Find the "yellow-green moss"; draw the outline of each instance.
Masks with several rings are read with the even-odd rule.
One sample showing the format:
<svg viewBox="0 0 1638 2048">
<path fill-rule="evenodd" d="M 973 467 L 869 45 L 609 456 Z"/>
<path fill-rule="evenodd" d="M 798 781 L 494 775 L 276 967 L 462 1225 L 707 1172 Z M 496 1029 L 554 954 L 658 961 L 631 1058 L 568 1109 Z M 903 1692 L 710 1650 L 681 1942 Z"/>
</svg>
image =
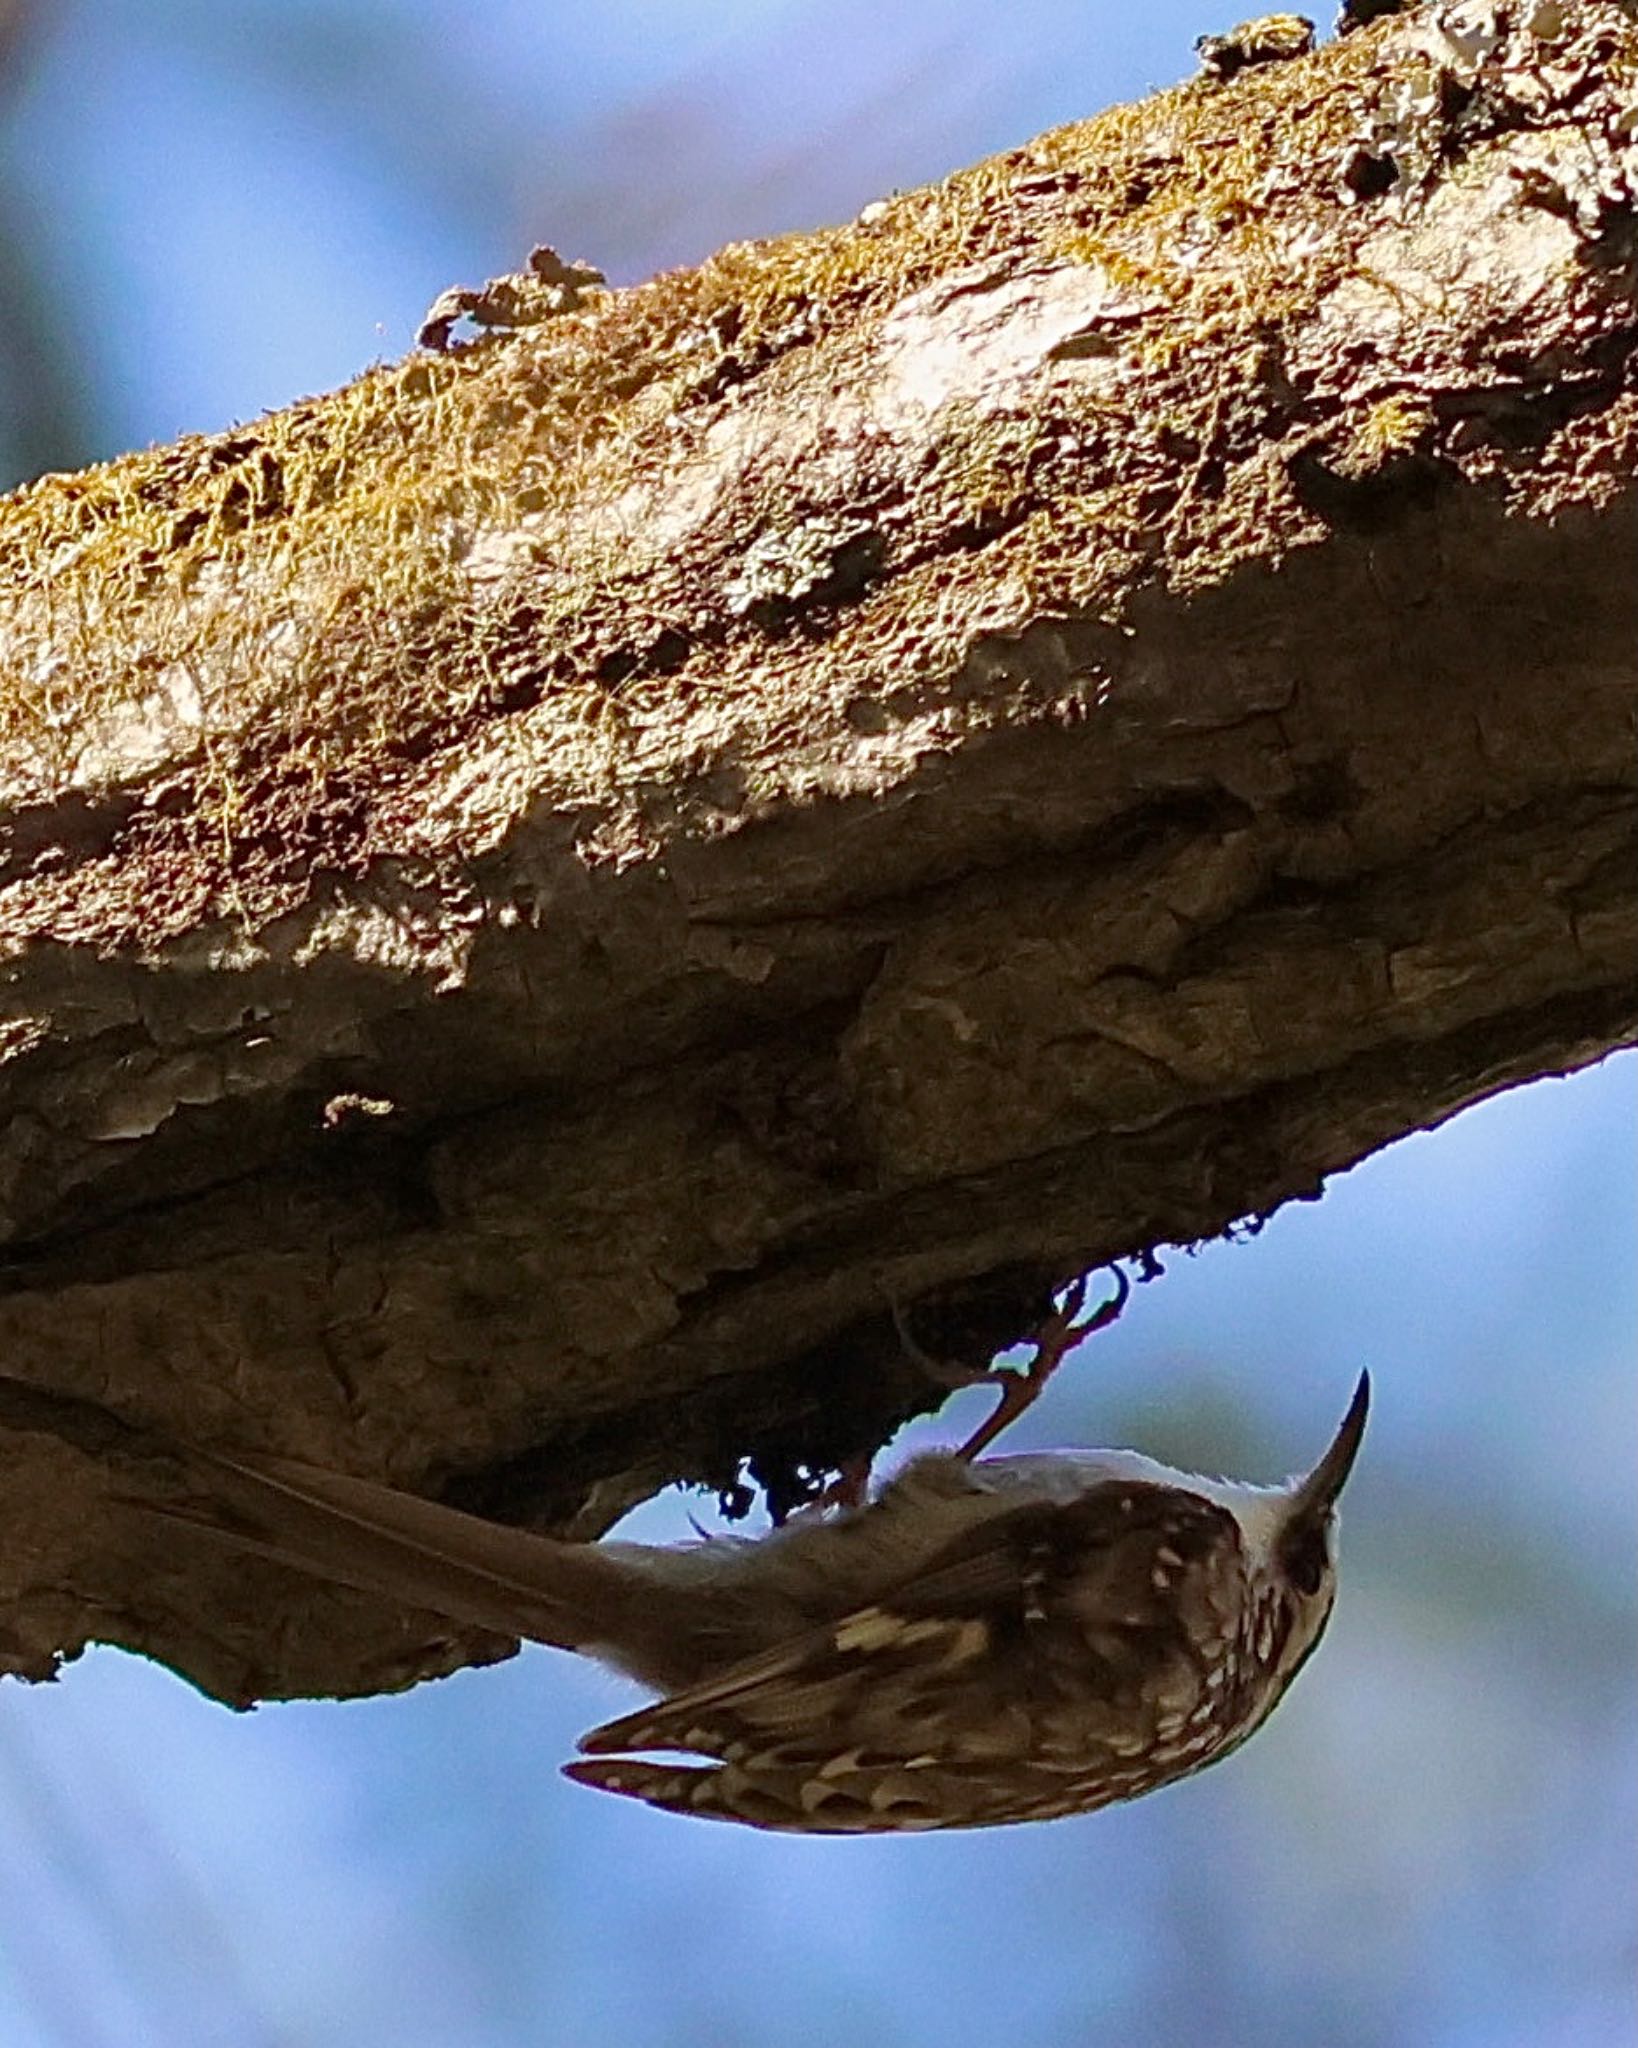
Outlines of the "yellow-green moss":
<svg viewBox="0 0 1638 2048">
<path fill-rule="evenodd" d="M 200 708 L 162 764 L 131 771 L 131 785 L 181 778 L 182 800 L 140 811 L 130 829 L 186 841 L 203 889 L 258 915 L 315 861 L 344 863 L 373 844 L 362 819 L 429 755 L 531 703 L 555 707 L 554 773 L 576 801 L 599 801 L 619 786 L 642 724 L 708 687 L 748 707 L 766 672 L 763 634 L 663 567 L 634 575 L 617 523 L 588 514 L 655 478 L 728 389 L 835 347 L 842 370 L 868 374 L 870 321 L 918 291 L 992 261 L 1018 270 L 1085 264 L 1144 302 L 1123 388 L 1064 396 L 1079 454 L 1061 459 L 1036 416 L 949 406 L 938 421 L 915 528 L 896 531 L 886 577 L 857 604 L 846 644 L 810 655 L 842 701 L 881 671 L 928 673 L 960 645 L 920 564 L 959 533 L 993 544 L 983 572 L 1034 604 L 1103 607 L 1160 536 L 1179 575 L 1215 516 L 1200 478 L 1228 447 L 1230 395 L 1275 386 L 1265 339 L 1347 271 L 1356 234 L 1336 184 L 1336 159 L 1377 104 L 1384 46 L 1403 26 L 1387 20 L 1306 57 L 1180 88 L 1054 132 L 824 232 L 727 247 L 705 263 L 445 354 L 421 354 L 230 433 L 130 455 L 77 476 L 45 477 L 0 503 L 0 568 L 11 594 L 0 658 L 0 741 L 13 757 L 14 801 L 98 778 L 86 755 L 103 719 L 180 691 Z M 746 483 L 743 537 L 806 512 L 788 478 Z M 1381 400 L 1357 431 L 1361 444 L 1396 449 L 1420 432 L 1413 408 Z M 641 654 L 670 632 L 688 645 L 682 665 L 645 670 Z M 1633 37 L 1603 57 L 1632 84 Z M 1291 235 L 1313 227 L 1318 252 L 1292 262 Z"/>
</svg>

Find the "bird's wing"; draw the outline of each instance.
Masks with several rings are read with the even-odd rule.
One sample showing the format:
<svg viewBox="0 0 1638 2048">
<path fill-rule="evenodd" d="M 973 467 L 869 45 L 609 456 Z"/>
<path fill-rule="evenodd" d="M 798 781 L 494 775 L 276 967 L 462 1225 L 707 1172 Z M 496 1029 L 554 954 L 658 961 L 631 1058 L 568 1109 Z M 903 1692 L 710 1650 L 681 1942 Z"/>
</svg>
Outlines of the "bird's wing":
<svg viewBox="0 0 1638 2048">
<path fill-rule="evenodd" d="M 1154 1721 L 1204 1684 L 1202 1657 L 1236 1622 L 1241 1549 L 1234 1517 L 1198 1494 L 1158 1484 L 1108 1481 L 1069 1502 L 1026 1501 L 988 1514 L 875 1602 L 741 1662 L 717 1676 L 591 1731 L 580 1744 L 588 1759 L 566 1767 L 576 1780 L 667 1806 L 775 1827 L 853 1832 L 1026 1817 L 997 1807 L 1025 1797 L 1047 1799 L 1058 1812 L 1102 1802 L 1086 1794 L 1084 1765 L 1107 1773 L 1110 1798 L 1125 1796 Z M 708 1766 L 648 1764 L 614 1752 L 677 1750 L 717 1760 Z"/>
</svg>

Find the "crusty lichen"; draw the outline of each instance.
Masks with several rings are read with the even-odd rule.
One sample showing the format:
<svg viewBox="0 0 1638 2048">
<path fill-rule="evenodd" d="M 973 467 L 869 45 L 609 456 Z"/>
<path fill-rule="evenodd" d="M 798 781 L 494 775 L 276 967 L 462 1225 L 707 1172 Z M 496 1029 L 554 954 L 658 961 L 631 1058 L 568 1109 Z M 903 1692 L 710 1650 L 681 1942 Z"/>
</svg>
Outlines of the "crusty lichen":
<svg viewBox="0 0 1638 2048">
<path fill-rule="evenodd" d="M 858 698 L 951 674 L 974 639 L 1047 610 L 1118 618 L 1134 575 L 1211 581 L 1265 541 L 1276 509 L 1290 546 L 1318 529 L 1267 474 L 1266 449 L 1316 402 L 1292 389 L 1287 357 L 1374 227 L 1378 202 L 1354 203 L 1336 168 L 1399 70 L 1430 61 L 1403 21 L 1384 21 L 1310 56 L 1180 88 L 1066 128 L 820 233 L 730 246 L 704 264 L 625 291 L 579 295 L 549 321 L 369 371 L 345 389 L 235 430 L 35 482 L 0 505 L 0 554 L 13 594 L 0 655 L 0 730 L 13 809 L 84 791 L 107 815 L 100 842 L 10 874 L 9 929 L 155 938 L 217 913 L 258 921 L 302 901 L 315 869 L 347 870 L 411 848 L 434 869 L 508 829 L 499 768 L 486 806 L 424 827 L 426 778 L 483 745 L 522 748 L 533 765 L 526 801 L 641 812 L 635 792 L 662 764 L 732 762 L 747 789 L 777 790 L 758 757 L 772 729 L 821 750 Z M 955 398 L 891 445 L 861 416 L 846 447 L 739 446 L 804 390 L 867 388 L 887 322 L 942 290 L 953 298 L 1067 267 L 1086 273 L 1092 325 L 1014 398 Z M 1579 79 L 1618 108 L 1638 77 L 1632 27 L 1615 7 L 1586 3 L 1551 51 L 1554 83 L 1508 99 L 1507 73 L 1533 61 L 1523 28 L 1498 46 L 1490 126 L 1552 121 Z M 750 550 L 783 558 L 797 534 L 838 525 L 870 534 L 871 574 L 803 585 L 812 628 L 786 647 L 789 618 L 737 600 Z M 1397 446 L 1399 399 L 1369 388 L 1335 440 Z M 1485 132 L 1468 106 L 1451 159 Z M 985 719 L 970 692 L 938 717 Z"/>
</svg>

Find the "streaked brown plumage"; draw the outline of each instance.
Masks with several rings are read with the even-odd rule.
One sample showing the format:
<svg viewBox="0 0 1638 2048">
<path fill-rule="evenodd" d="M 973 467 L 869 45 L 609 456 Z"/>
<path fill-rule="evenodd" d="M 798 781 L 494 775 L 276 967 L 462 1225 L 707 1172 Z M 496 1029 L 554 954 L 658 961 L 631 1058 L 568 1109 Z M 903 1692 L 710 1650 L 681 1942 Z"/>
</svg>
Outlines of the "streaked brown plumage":
<svg viewBox="0 0 1638 2048">
<path fill-rule="evenodd" d="M 1324 1631 L 1335 1594 L 1334 1509 L 1362 1438 L 1370 1386 L 1364 1375 L 1330 1450 L 1307 1478 L 1273 1489 L 1182 1474 L 1128 1451 L 1070 1451 L 976 1460 L 942 1452 L 914 1460 L 864 1505 L 799 1518 L 759 1539 L 717 1537 L 669 1549 L 614 1541 L 580 1546 L 487 1522 L 374 1482 L 277 1459 L 180 1448 L 193 1492 L 180 1513 L 256 1554 L 453 1618 L 582 1652 L 633 1676 L 662 1697 L 587 1734 L 571 1778 L 663 1807 L 795 1832 L 862 1833 L 987 1825 L 1081 1812 L 1144 1793 L 1222 1757 L 1265 1720 Z"/>
</svg>

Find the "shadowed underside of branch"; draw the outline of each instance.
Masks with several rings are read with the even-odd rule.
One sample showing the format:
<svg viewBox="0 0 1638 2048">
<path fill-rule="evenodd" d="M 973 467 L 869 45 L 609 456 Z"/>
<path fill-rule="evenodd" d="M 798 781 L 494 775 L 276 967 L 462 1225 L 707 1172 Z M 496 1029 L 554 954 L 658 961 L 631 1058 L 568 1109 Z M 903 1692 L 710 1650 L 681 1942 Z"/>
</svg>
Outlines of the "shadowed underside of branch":
<svg viewBox="0 0 1638 2048">
<path fill-rule="evenodd" d="M 1392 1139 L 1520 1078 L 1568 1069 L 1638 1035 L 1638 799 L 1633 737 L 1637 29 L 1614 5 L 1457 37 L 1421 13 L 1066 129 L 821 235 L 729 248 L 699 270 L 613 293 L 550 263 L 473 303 L 491 330 L 245 428 L 36 484 L 0 506 L 0 825 L 3 1370 L 204 1440 L 275 1447 L 584 1535 L 669 1479 L 728 1486 L 747 1469 L 783 1500 L 938 1396 L 893 1331 L 898 1302 L 926 1348 L 975 1365 L 1028 1326 L 1067 1274 L 1264 1214 Z M 0 1663 L 36 1675 L 95 1635 L 150 1649 L 226 1697 L 385 1686 L 505 1647 L 134 1529 L 94 1432 L 52 1431 L 1 1388 Z"/>
</svg>

